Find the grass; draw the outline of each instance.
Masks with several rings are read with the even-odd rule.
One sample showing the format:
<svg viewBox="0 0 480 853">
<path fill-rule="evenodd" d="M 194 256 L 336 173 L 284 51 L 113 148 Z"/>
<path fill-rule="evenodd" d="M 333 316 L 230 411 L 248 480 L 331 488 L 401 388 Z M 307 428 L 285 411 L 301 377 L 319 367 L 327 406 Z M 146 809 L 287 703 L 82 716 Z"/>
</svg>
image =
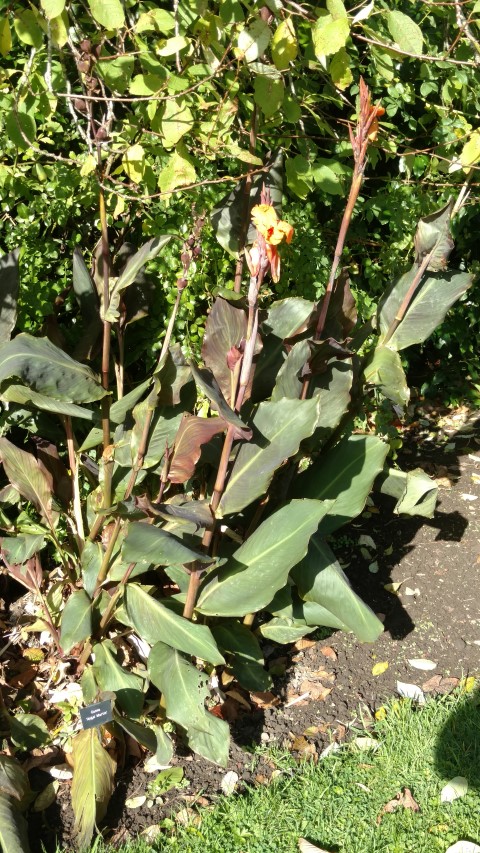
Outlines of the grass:
<svg viewBox="0 0 480 853">
<path fill-rule="evenodd" d="M 422 708 L 413 707 L 409 700 L 392 701 L 387 705 L 385 719 L 376 721 L 367 734 L 378 742 L 378 749 L 360 749 L 352 743 L 320 760 L 317 765 L 306 762 L 298 765 L 289 754 L 269 752 L 269 756 L 283 773 L 268 786 L 248 791 L 245 795 L 221 798 L 211 810 L 202 810 L 199 824 L 182 827 L 167 822 L 165 833 L 152 845 L 137 843 L 121 847 L 121 853 L 148 853 L 162 851 L 175 853 L 298 853 L 298 837 L 302 836 L 322 848 L 340 853 L 443 853 L 458 839 L 480 842 L 480 694 L 475 692 L 458 691 L 447 697 L 430 701 Z M 452 803 L 440 803 L 439 793 L 446 782 L 459 775 L 467 778 L 469 787 L 466 795 Z M 419 813 L 401 807 L 378 820 L 384 805 L 407 786 L 420 807 Z M 106 853 L 110 848 L 95 844 L 92 853 Z M 365 735 L 364 730 L 353 735 Z"/>
</svg>

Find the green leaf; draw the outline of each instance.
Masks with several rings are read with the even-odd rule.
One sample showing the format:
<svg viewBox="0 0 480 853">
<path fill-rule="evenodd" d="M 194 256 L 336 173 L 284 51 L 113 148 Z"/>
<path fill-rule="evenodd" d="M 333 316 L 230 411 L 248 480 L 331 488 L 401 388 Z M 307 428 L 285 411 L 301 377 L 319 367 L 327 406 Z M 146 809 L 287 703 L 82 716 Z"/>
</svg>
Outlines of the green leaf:
<svg viewBox="0 0 480 853">
<path fill-rule="evenodd" d="M 28 113 L 23 112 L 19 110 L 12 110 L 7 116 L 5 122 L 5 127 L 9 138 L 18 149 L 22 151 L 26 150 L 35 142 L 37 130 L 35 119 Z"/>
<path fill-rule="evenodd" d="M 0 20 L 0 54 L 3 56 L 7 56 L 12 48 L 12 39 L 10 25 L 7 15 Z"/>
<path fill-rule="evenodd" d="M 165 148 L 173 148 L 182 138 L 186 134 L 190 132 L 193 127 L 194 122 L 193 115 L 188 105 L 185 100 L 180 98 L 167 101 L 162 115 L 160 128 L 163 138 Z"/>
<path fill-rule="evenodd" d="M 126 588 L 125 595 L 125 602 L 127 613 L 139 635 L 152 645 L 160 641 L 167 643 L 173 647 L 188 654 L 217 665 L 225 662 L 223 657 L 219 651 L 211 632 L 207 626 L 193 623 L 166 607 L 154 598 L 141 586 L 129 583 Z"/>
<path fill-rule="evenodd" d="M 18 261 L 20 250 L 16 249 L 0 257 L 0 343 L 10 340 L 11 334 L 16 324 L 17 312 L 17 304 L 19 284 L 19 272 Z"/>
<path fill-rule="evenodd" d="M 321 457 L 298 477 L 293 490 L 295 495 L 323 501 L 333 501 L 320 527 L 322 534 L 331 533 L 343 524 L 361 513 L 376 477 L 381 470 L 390 447 L 378 437 L 371 435 L 360 435 L 354 434 L 343 438 L 325 457 Z"/>
<path fill-rule="evenodd" d="M 228 663 L 235 677 L 245 689 L 253 691 L 262 691 L 269 690 L 272 685 L 272 679 L 264 668 L 264 660 L 260 646 L 255 636 L 247 626 L 237 621 L 231 621 L 218 624 L 212 627 L 212 632 L 218 644 L 222 651 L 232 656 Z"/>
<path fill-rule="evenodd" d="M 161 765 L 168 765 L 172 759 L 174 750 L 172 740 L 164 730 L 161 725 L 151 726 L 146 726 L 134 721 L 119 715 L 114 712 L 114 720 L 132 737 L 148 749 L 155 754 L 157 762 Z"/>
<path fill-rule="evenodd" d="M 315 630 L 315 626 L 310 626 L 287 617 L 275 617 L 260 626 L 259 630 L 262 637 L 270 640 L 277 644 L 289 644 L 294 642 Z"/>
<path fill-rule="evenodd" d="M 129 88 L 134 68 L 134 57 L 127 55 L 121 55 L 114 58 L 102 56 L 96 66 L 100 76 L 110 90 L 121 95 L 125 93 Z"/>
<path fill-rule="evenodd" d="M 334 85 L 342 91 L 352 84 L 354 78 L 351 69 L 351 59 L 344 47 L 341 47 L 339 51 L 333 56 L 329 66 L 329 71 Z"/>
<path fill-rule="evenodd" d="M 460 164 L 466 169 L 470 168 L 480 160 L 480 131 L 473 131 L 470 137 L 464 145 L 459 158 Z"/>
<path fill-rule="evenodd" d="M 18 714 L 10 717 L 10 727 L 11 737 L 14 744 L 21 749 L 26 750 L 30 750 L 45 746 L 45 744 L 51 741 L 51 734 L 42 718 L 35 714 Z"/>
<path fill-rule="evenodd" d="M 186 730 L 189 746 L 206 759 L 225 767 L 228 761 L 229 735 L 228 725 L 206 710 L 205 701 L 210 695 L 207 676 L 200 672 L 177 651 L 162 643 L 157 643 L 150 653 L 148 661 L 148 671 L 151 680 L 163 694 L 168 718 L 180 725 Z"/>
<path fill-rule="evenodd" d="M 164 34 L 167 34 L 175 29 L 175 18 L 169 11 L 158 8 L 153 8 L 148 11 L 140 14 L 135 26 L 135 32 L 140 33 L 151 31 L 157 31 Z"/>
<path fill-rule="evenodd" d="M 116 765 L 106 750 L 102 746 L 97 728 L 92 728 L 78 733 L 72 740 L 73 778 L 71 791 L 72 805 L 75 817 L 74 834 L 79 848 L 89 847 L 95 827 L 101 820 L 106 812 L 109 800 L 113 792 Z"/>
<path fill-rule="evenodd" d="M 5 473 L 11 483 L 21 495 L 33 504 L 42 517 L 51 527 L 54 523 L 54 514 L 52 508 L 52 493 L 49 480 L 36 459 L 30 454 L 16 447 L 6 437 L 0 437 L 0 460 L 2 461 Z"/>
<path fill-rule="evenodd" d="M 293 19 L 290 17 L 284 19 L 278 26 L 273 36 L 271 44 L 271 53 L 274 64 L 279 71 L 284 71 L 288 69 L 290 63 L 295 61 L 298 53 L 298 42 L 296 37 Z"/>
<path fill-rule="evenodd" d="M 390 33 L 395 42 L 403 50 L 415 54 L 421 54 L 423 50 L 423 35 L 419 26 L 407 15 L 399 11 L 390 11 L 387 16 L 387 25 Z"/>
<path fill-rule="evenodd" d="M 158 180 L 158 184 L 162 193 L 170 193 L 176 188 L 190 185 L 196 181 L 196 171 L 192 160 L 189 156 L 185 146 L 179 142 L 175 151 L 171 154 L 167 163 L 160 173 Z"/>
<path fill-rule="evenodd" d="M 43 43 L 43 33 L 37 22 L 37 18 L 33 11 L 28 9 L 15 15 L 14 22 L 14 27 L 18 37 L 23 43 L 40 50 Z"/>
<path fill-rule="evenodd" d="M 66 0 L 40 0 L 40 4 L 46 16 L 49 20 L 57 17 L 62 14 L 65 7 Z"/>
<path fill-rule="evenodd" d="M 283 102 L 285 90 L 283 80 L 279 74 L 277 78 L 271 75 L 259 75 L 255 76 L 254 89 L 254 98 L 255 102 L 261 109 L 267 119 L 271 118 L 279 109 Z"/>
<path fill-rule="evenodd" d="M 9 563 L 14 564 L 23 564 L 32 556 L 43 548 L 45 544 L 45 539 L 43 535 L 26 534 L 12 537 L 3 537 L 1 540 L 1 549 L 5 554 Z"/>
<path fill-rule="evenodd" d="M 12 757 L 2 754 L 0 757 L 0 792 L 21 802 L 27 798 L 30 792 L 30 787 L 28 775 L 16 759 Z M 4 847 L 5 851 L 10 849 Z"/>
<path fill-rule="evenodd" d="M 0 383 L 12 378 L 19 379 L 32 390 L 64 402 L 75 403 L 91 402 L 101 399 L 106 394 L 95 375 L 88 367 L 77 362 L 45 338 L 35 338 L 27 334 L 23 333 L 0 347 Z"/>
<path fill-rule="evenodd" d="M 209 399 L 215 408 L 225 421 L 235 427 L 239 436 L 250 439 L 252 432 L 250 428 L 244 423 L 236 412 L 228 405 L 216 380 L 212 373 L 208 369 L 196 367 L 192 362 L 190 365 L 195 383 Z"/>
<path fill-rule="evenodd" d="M 238 54 L 240 58 L 244 58 L 247 63 L 253 62 L 260 58 L 265 52 L 271 39 L 271 31 L 268 25 L 262 18 L 258 18 L 249 28 L 244 29 L 239 33 L 237 45 L 238 45 Z"/>
<path fill-rule="evenodd" d="M 468 273 L 453 271 L 425 276 L 410 305 L 404 318 L 387 343 L 389 347 L 400 350 L 426 340 L 443 320 L 448 310 L 472 284 L 472 278 Z M 378 312 L 379 327 L 384 336 L 394 318 L 417 272 L 416 265 L 410 271 L 394 281 L 385 298 L 379 305 Z"/>
<path fill-rule="evenodd" d="M 5 853 L 30 853 L 30 849 L 28 841 L 28 826 L 25 819 L 20 813 L 8 795 L 0 794 L 0 846 Z"/>
<path fill-rule="evenodd" d="M 110 293 L 110 302 L 108 310 L 105 315 L 106 321 L 115 322 L 118 318 L 118 309 L 121 293 L 128 287 L 134 283 L 138 274 L 149 261 L 154 259 L 158 254 L 172 238 L 174 236 L 169 234 L 152 238 L 139 249 L 134 255 L 130 257 L 123 271 L 114 283 Z"/>
<path fill-rule="evenodd" d="M 420 468 L 414 469 L 407 472 L 398 469 L 390 468 L 379 476 L 375 484 L 375 489 L 379 489 L 381 493 L 389 495 L 397 499 L 397 503 L 394 510 L 395 514 L 403 514 L 412 516 L 416 515 L 433 518 L 437 500 L 438 488 L 435 482 Z"/>
<path fill-rule="evenodd" d="M 211 562 L 212 558 L 199 551 L 188 548 L 182 541 L 166 531 L 152 525 L 141 522 L 130 522 L 122 548 L 122 557 L 125 562 L 141 562 L 157 566 L 164 566 L 189 563 L 197 560 L 201 562 Z"/>
<path fill-rule="evenodd" d="M 285 357 L 285 353 L 283 341 L 293 335 L 296 331 L 307 319 L 314 309 L 314 302 L 298 297 L 293 297 L 274 302 L 269 308 L 266 319 L 262 324 L 261 331 L 263 342 L 263 348 L 259 355 L 255 372 L 252 396 L 256 400 L 261 400 L 271 395 L 278 372 L 281 367 Z"/>
<path fill-rule="evenodd" d="M 185 49 L 189 46 L 190 42 L 186 37 L 180 35 L 169 38 L 162 46 L 157 48 L 156 52 L 158 56 L 171 56 Z"/>
<path fill-rule="evenodd" d="M 286 168 L 287 182 L 290 189 L 300 198 L 306 198 L 312 188 L 314 178 L 312 168 L 308 160 L 299 154 L 292 158 L 289 157 L 286 161 Z"/>
<path fill-rule="evenodd" d="M 73 253 L 73 289 L 79 306 L 83 324 L 83 334 L 79 346 L 77 346 L 75 354 L 77 359 L 91 358 L 93 349 L 97 341 L 102 328 L 102 324 L 100 316 L 100 305 L 96 287 L 79 249 L 76 248 Z"/>
<path fill-rule="evenodd" d="M 335 556 L 324 540 L 317 534 L 311 538 L 306 557 L 293 568 L 291 575 L 301 596 L 307 602 L 314 602 L 322 607 L 349 630 L 353 631 L 358 639 L 363 642 L 374 642 L 383 631 L 383 625 L 373 612 L 352 589 Z"/>
<path fill-rule="evenodd" d="M 27 387 L 20 385 L 7 385 L 0 395 L 1 399 L 7 402 L 13 402 L 25 406 L 30 406 L 48 412 L 76 417 L 89 421 L 95 420 L 95 415 L 93 411 L 76 405 L 76 404 L 57 400 L 44 394 L 40 394 Z"/>
<path fill-rule="evenodd" d="M 209 574 L 202 585 L 197 605 L 199 612 L 209 615 L 224 616 L 241 616 L 260 610 L 271 601 L 276 591 L 285 586 L 289 571 L 306 553 L 308 542 L 321 520 L 332 506 L 331 502 L 300 500 L 292 501 L 266 519 L 224 565 Z"/>
<path fill-rule="evenodd" d="M 337 53 L 340 49 L 344 47 L 348 39 L 350 32 L 349 22 L 347 17 L 339 17 L 335 19 L 329 14 L 318 18 L 313 27 L 312 32 L 312 36 L 315 54 L 320 59 L 325 56 L 329 56 Z"/>
<path fill-rule="evenodd" d="M 114 30 L 123 27 L 125 23 L 125 18 L 123 6 L 121 0 L 87 0 L 89 6 L 94 19 L 107 30 Z"/>
<path fill-rule="evenodd" d="M 82 579 L 86 593 L 92 598 L 96 588 L 98 576 L 102 562 L 104 553 L 102 545 L 98 542 L 92 542 L 87 539 L 82 553 L 81 564 Z"/>
<path fill-rule="evenodd" d="M 62 613 L 60 643 L 65 654 L 68 654 L 75 645 L 84 641 L 90 637 L 92 633 L 92 602 L 89 596 L 84 590 L 75 590 L 68 599 Z"/>
<path fill-rule="evenodd" d="M 410 397 L 410 393 L 399 353 L 387 347 L 379 345 L 374 350 L 371 359 L 364 370 L 364 378 L 366 383 L 378 387 L 382 394 L 396 404 L 402 406 L 407 405 Z"/>
<path fill-rule="evenodd" d="M 133 182 L 137 184 L 141 183 L 144 177 L 146 165 L 145 156 L 145 150 L 142 145 L 138 144 L 129 147 L 123 156 L 122 161 L 123 168 L 129 179 Z"/>
<path fill-rule="evenodd" d="M 114 652 L 115 648 L 109 640 L 96 644 L 93 648 L 95 659 L 93 666 L 96 682 L 102 691 L 111 691 L 115 692 L 118 703 L 129 717 L 136 718 L 140 715 L 143 707 L 144 699 L 143 691 L 144 685 L 143 679 L 130 672 L 117 661 Z"/>
<path fill-rule="evenodd" d="M 224 516 L 242 509 L 266 492 L 275 472 L 288 458 L 296 453 L 302 440 L 311 435 L 317 423 L 319 411 L 316 400 L 293 400 L 285 398 L 277 401 L 261 403 L 253 419 L 254 437 L 250 442 L 242 445 L 235 460 L 226 488 L 219 505 L 219 514 Z"/>
<path fill-rule="evenodd" d="M 150 387 L 152 383 L 152 379 L 148 378 L 130 391 L 130 392 L 118 400 L 111 406 L 110 413 L 110 420 L 115 424 L 119 424 L 123 423 L 127 415 L 134 407 Z"/>
</svg>

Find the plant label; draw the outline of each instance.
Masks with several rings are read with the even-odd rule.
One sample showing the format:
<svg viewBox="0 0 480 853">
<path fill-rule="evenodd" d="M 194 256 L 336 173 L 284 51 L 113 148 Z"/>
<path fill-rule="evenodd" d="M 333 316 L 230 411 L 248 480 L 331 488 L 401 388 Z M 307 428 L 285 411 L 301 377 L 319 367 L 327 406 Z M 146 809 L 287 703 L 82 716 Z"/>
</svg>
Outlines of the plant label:
<svg viewBox="0 0 480 853">
<path fill-rule="evenodd" d="M 94 728 L 112 720 L 112 704 L 110 699 L 92 704 L 84 708 L 80 709 L 80 716 L 83 728 L 84 729 Z"/>
</svg>

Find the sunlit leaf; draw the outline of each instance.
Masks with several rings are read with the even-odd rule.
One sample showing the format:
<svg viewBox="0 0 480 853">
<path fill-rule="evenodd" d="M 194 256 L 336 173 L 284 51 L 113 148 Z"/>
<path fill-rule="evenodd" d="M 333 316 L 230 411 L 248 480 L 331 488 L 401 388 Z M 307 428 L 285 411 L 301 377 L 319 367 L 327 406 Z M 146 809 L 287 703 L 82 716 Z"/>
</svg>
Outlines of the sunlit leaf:
<svg viewBox="0 0 480 853">
<path fill-rule="evenodd" d="M 175 441 L 173 456 L 169 467 L 168 478 L 172 483 L 184 483 L 192 477 L 195 471 L 195 467 L 200 457 L 202 445 L 210 441 L 213 436 L 225 431 L 228 425 L 222 418 L 201 418 L 188 413 L 184 413 Z"/>
<path fill-rule="evenodd" d="M 20 250 L 15 249 L 0 258 L 0 343 L 9 340 L 16 323 L 17 313 L 17 303 L 19 284 L 19 273 L 18 262 Z"/>
<path fill-rule="evenodd" d="M 74 833 L 79 847 L 89 846 L 96 825 L 104 816 L 112 793 L 116 764 L 102 745 L 97 728 L 92 728 L 76 734 L 72 741 L 72 752 L 74 771 L 71 791 L 72 805 L 75 817 Z"/>
<path fill-rule="evenodd" d="M 423 35 L 419 26 L 407 15 L 402 12 L 394 10 L 387 13 L 387 26 L 392 37 L 401 49 L 409 53 L 417 54 L 421 54 L 423 50 Z"/>
<path fill-rule="evenodd" d="M 62 612 L 60 643 L 65 654 L 68 654 L 75 645 L 87 639 L 92 634 L 92 602 L 90 598 L 84 590 L 75 590 L 68 599 Z"/>
<path fill-rule="evenodd" d="M 10 853 L 29 853 L 30 849 L 28 839 L 28 830 L 26 820 L 20 813 L 10 797 L 2 793 L 0 796 L 0 844 L 3 851 Z"/>
<path fill-rule="evenodd" d="M 20 493 L 24 497 L 33 504 L 44 520 L 51 526 L 54 522 L 54 514 L 52 508 L 52 496 L 51 485 L 45 473 L 34 456 L 16 447 L 6 437 L 0 437 L 0 458 L 9 481 Z"/>
<path fill-rule="evenodd" d="M 464 796 L 467 792 L 468 788 L 468 782 L 466 778 L 462 776 L 458 776 L 451 779 L 442 789 L 440 795 L 440 802 L 445 803 L 449 803 Z"/>
<path fill-rule="evenodd" d="M 95 659 L 93 666 L 96 681 L 102 691 L 114 691 L 119 705 L 129 717 L 137 718 L 142 710 L 144 699 L 143 691 L 144 683 L 142 678 L 134 674 L 118 662 L 115 655 L 115 647 L 108 640 L 97 644 L 93 648 Z"/>
<path fill-rule="evenodd" d="M 113 30 L 121 28 L 125 22 L 125 16 L 123 6 L 121 0 L 88 0 L 88 4 L 95 20 L 106 29 Z"/>
<path fill-rule="evenodd" d="M 292 18 L 288 17 L 281 21 L 274 34 L 271 43 L 271 53 L 274 64 L 279 71 L 283 71 L 288 69 L 290 63 L 296 59 L 298 51 L 298 43 Z"/>
</svg>

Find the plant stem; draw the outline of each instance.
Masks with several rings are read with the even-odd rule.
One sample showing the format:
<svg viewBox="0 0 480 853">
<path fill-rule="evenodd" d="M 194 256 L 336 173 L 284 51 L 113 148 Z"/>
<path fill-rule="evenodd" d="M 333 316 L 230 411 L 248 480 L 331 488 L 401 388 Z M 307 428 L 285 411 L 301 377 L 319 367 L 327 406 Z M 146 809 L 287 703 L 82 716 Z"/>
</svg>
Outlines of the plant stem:
<svg viewBox="0 0 480 853">
<path fill-rule="evenodd" d="M 103 497 L 103 508 L 111 507 L 111 491 L 114 460 L 108 450 L 110 443 L 110 397 L 108 393 L 109 389 L 111 330 L 111 323 L 104 318 L 103 324 L 102 359 L 101 373 L 102 387 L 107 392 L 102 399 L 103 464 L 104 468 Z M 105 315 L 109 306 L 109 288 L 110 256 L 108 238 L 108 232 L 104 191 L 99 180 L 99 208 L 101 229 L 103 279 L 103 309 Z M 98 168 L 101 169 L 101 153 L 98 147 Z"/>
<path fill-rule="evenodd" d="M 85 539 L 79 483 L 79 474 L 77 461 L 75 453 L 75 444 L 71 418 L 70 416 L 65 416 L 65 426 L 70 469 L 71 470 L 73 493 L 73 512 L 76 528 L 76 539 L 80 556 L 82 554 L 85 542 Z"/>
<path fill-rule="evenodd" d="M 427 269 L 436 248 L 436 245 L 429 254 L 425 256 L 399 308 L 397 313 L 388 330 L 381 344 L 386 346 L 403 319 L 417 289 Z"/>
<path fill-rule="evenodd" d="M 246 241 L 248 233 L 249 221 L 248 211 L 251 196 L 252 182 L 252 175 L 249 173 L 245 179 L 243 202 L 243 224 L 239 239 L 239 250 L 240 254 L 236 266 L 234 280 L 234 291 L 240 294 L 245 258 L 243 251 Z M 257 120 L 258 116 L 257 107 L 255 104 L 253 111 L 249 139 L 249 150 L 250 154 L 254 154 L 256 149 L 257 127 Z"/>
<path fill-rule="evenodd" d="M 111 596 L 109 602 L 101 619 L 99 626 L 99 634 L 102 634 L 106 627 L 111 617 L 118 599 L 122 593 L 125 586 L 136 564 L 137 563 L 130 563 L 122 579 Z M 85 645 L 79 660 L 78 668 L 82 671 L 92 651 L 92 644 L 90 639 Z"/>
</svg>

